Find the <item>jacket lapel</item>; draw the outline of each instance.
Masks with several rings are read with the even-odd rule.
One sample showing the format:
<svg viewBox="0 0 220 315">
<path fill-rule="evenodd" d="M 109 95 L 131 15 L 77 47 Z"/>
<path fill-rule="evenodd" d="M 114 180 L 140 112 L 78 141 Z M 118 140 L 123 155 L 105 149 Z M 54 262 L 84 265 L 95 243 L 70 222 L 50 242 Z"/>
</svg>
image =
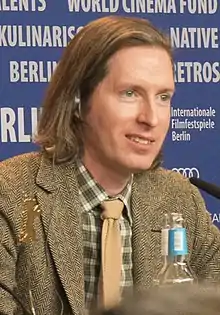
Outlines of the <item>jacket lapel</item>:
<svg viewBox="0 0 220 315">
<path fill-rule="evenodd" d="M 160 239 L 161 235 L 158 231 L 162 228 L 163 213 L 165 212 L 162 205 L 164 198 L 161 185 L 157 180 L 157 170 L 151 171 L 135 176 L 132 193 L 132 203 L 133 225 L 133 271 L 134 283 L 137 290 L 149 287 L 152 285 L 153 279 L 161 266 L 162 261 L 160 251 Z"/>
<path fill-rule="evenodd" d="M 56 269 L 74 314 L 81 314 L 84 308 L 84 288 L 83 265 L 83 240 L 82 235 L 80 205 L 78 194 L 78 189 L 75 174 L 75 165 L 67 166 L 56 166 L 51 164 L 43 157 L 37 177 L 37 184 L 42 188 L 38 190 L 37 196 L 39 204 L 42 210 L 42 219 L 49 248 L 55 264 Z"/>
</svg>

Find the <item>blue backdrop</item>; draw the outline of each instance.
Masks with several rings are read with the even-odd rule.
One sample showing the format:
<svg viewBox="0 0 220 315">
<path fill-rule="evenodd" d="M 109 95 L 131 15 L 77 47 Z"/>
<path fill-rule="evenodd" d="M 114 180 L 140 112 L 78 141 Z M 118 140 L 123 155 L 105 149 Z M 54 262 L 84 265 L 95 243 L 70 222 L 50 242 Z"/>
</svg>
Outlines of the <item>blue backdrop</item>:
<svg viewBox="0 0 220 315">
<path fill-rule="evenodd" d="M 214 0 L 47 0 L 0 0 L 0 160 L 25 152 L 36 150 L 35 146 L 30 142 L 36 127 L 37 118 L 46 86 L 64 48 L 68 42 L 84 25 L 90 21 L 106 15 L 116 14 L 142 17 L 148 19 L 158 27 L 170 34 L 175 53 L 175 68 L 176 94 L 173 101 L 172 108 L 171 128 L 164 147 L 164 163 L 166 167 L 183 173 L 187 176 L 196 176 L 220 186 L 220 76 L 220 0 Z M 218 201 L 202 192 L 215 224 L 220 227 L 220 205 Z"/>
</svg>

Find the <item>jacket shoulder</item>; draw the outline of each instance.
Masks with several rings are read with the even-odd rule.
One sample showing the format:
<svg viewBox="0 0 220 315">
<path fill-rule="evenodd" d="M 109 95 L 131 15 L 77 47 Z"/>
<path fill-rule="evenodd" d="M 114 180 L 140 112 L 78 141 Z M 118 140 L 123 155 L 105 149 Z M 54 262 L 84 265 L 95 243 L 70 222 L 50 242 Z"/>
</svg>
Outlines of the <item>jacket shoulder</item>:
<svg viewBox="0 0 220 315">
<path fill-rule="evenodd" d="M 164 168 L 160 168 L 159 170 L 158 168 L 158 178 L 160 178 L 161 184 L 163 184 L 167 191 L 168 189 L 172 194 L 177 195 L 182 195 L 185 197 L 190 195 L 192 197 L 198 199 L 202 199 L 202 198 L 198 189 L 198 188 L 193 185 L 189 180 L 189 178 L 173 170 L 169 170 Z"/>
<path fill-rule="evenodd" d="M 205 209 L 206 207 L 205 202 L 198 188 L 191 184 L 188 177 L 186 177 L 179 173 L 178 172 L 161 167 L 145 172 L 137 176 L 138 188 L 144 195 L 146 190 L 150 190 L 150 193 L 155 196 L 159 199 L 164 200 L 173 204 L 177 203 L 181 204 L 183 208 L 186 206 L 186 208 L 194 206 L 196 210 L 199 207 Z"/>
<path fill-rule="evenodd" d="M 138 181 L 140 186 L 141 186 L 145 189 L 146 185 L 151 184 L 151 187 L 159 187 L 163 190 L 168 190 L 173 193 L 179 191 L 183 192 L 189 191 L 187 192 L 191 191 L 192 185 L 187 177 L 186 177 L 179 173 L 178 172 L 161 167 L 159 167 L 159 168 L 147 171 L 137 176 L 137 181 Z"/>
<path fill-rule="evenodd" d="M 159 180 L 167 186 L 172 186 L 172 190 L 176 190 L 180 189 L 183 191 L 188 190 L 186 191 L 191 190 L 191 184 L 188 177 L 186 177 L 179 173 L 173 170 L 169 170 L 161 167 L 157 171 L 157 176 Z"/>
<path fill-rule="evenodd" d="M 41 153 L 27 153 L 10 158 L 0 163 L 0 212 L 2 233 L 7 233 L 4 235 L 8 235 L 8 230 L 10 225 L 10 230 L 13 231 L 13 235 L 17 235 L 20 229 L 23 207 L 23 201 L 26 196 L 32 196 L 35 191 L 35 181 L 39 167 L 41 159 Z"/>
<path fill-rule="evenodd" d="M 39 168 L 40 163 L 41 159 L 41 154 L 37 152 L 30 152 L 32 153 L 28 153 L 15 156 L 7 159 L 1 162 L 0 163 L 0 186 L 4 187 L 5 186 L 11 190 L 12 189 L 19 185 L 26 179 L 35 177 Z"/>
</svg>

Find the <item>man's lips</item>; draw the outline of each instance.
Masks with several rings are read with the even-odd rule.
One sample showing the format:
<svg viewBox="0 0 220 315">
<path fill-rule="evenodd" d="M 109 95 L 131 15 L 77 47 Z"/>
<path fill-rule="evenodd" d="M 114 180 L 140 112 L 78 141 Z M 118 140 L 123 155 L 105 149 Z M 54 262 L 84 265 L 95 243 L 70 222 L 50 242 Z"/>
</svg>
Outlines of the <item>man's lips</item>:
<svg viewBox="0 0 220 315">
<path fill-rule="evenodd" d="M 149 136 L 145 136 L 138 134 L 130 134 L 125 136 L 127 137 L 127 138 L 132 141 L 138 143 L 148 145 L 146 144 L 151 144 L 156 141 L 155 140 L 153 137 Z"/>
</svg>

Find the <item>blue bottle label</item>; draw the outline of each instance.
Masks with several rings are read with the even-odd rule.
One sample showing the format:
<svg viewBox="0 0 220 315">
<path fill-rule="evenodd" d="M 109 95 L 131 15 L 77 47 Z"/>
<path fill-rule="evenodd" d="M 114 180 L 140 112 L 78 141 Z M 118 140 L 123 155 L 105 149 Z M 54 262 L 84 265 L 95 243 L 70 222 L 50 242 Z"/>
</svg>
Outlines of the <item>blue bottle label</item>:
<svg viewBox="0 0 220 315">
<path fill-rule="evenodd" d="M 188 250 L 186 233 L 186 229 L 184 228 L 175 228 L 169 230 L 169 255 L 172 256 L 182 255 L 186 255 L 188 254 Z"/>
</svg>

